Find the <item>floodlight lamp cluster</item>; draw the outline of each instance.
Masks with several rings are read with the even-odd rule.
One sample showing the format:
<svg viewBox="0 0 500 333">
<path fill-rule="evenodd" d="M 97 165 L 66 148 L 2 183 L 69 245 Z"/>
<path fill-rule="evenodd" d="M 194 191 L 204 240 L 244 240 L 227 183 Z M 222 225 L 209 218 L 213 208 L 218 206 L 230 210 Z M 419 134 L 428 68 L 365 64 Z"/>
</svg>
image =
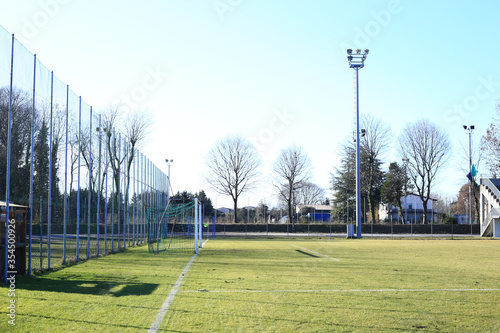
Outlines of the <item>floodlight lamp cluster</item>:
<svg viewBox="0 0 500 333">
<path fill-rule="evenodd" d="M 361 49 L 357 49 L 353 51 L 352 49 L 347 49 L 347 54 L 348 54 L 347 58 L 349 62 L 349 67 L 352 68 L 363 68 L 364 66 L 364 62 L 369 52 L 368 48 L 363 51 Z"/>
<path fill-rule="evenodd" d="M 169 164 L 173 163 L 173 159 L 168 160 L 170 159 L 166 159 L 166 163 Z"/>
<path fill-rule="evenodd" d="M 466 131 L 470 131 L 472 132 L 475 128 L 475 126 L 474 125 L 466 126 L 468 125 L 463 125 L 463 127 Z"/>
</svg>

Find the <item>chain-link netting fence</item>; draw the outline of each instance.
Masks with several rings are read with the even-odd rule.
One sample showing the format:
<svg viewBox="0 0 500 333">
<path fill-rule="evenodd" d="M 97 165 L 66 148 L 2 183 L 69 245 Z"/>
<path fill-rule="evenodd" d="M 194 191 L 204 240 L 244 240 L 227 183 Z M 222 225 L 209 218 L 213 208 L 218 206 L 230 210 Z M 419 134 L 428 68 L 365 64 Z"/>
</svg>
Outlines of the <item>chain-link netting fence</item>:
<svg viewBox="0 0 500 333">
<path fill-rule="evenodd" d="M 165 206 L 167 199 L 167 176 L 149 161 L 135 146 L 134 140 L 120 132 L 111 118 L 95 111 L 61 81 L 7 31 L 0 27 L 0 197 L 2 209 L 1 262 L 2 277 L 6 277 L 8 270 L 8 226 L 13 222 L 6 212 L 17 205 L 25 207 L 25 214 L 16 214 L 15 221 L 23 222 L 27 237 L 16 242 L 16 253 L 26 252 L 26 273 L 46 269 L 59 265 L 103 255 L 145 242 L 147 208 Z"/>
</svg>

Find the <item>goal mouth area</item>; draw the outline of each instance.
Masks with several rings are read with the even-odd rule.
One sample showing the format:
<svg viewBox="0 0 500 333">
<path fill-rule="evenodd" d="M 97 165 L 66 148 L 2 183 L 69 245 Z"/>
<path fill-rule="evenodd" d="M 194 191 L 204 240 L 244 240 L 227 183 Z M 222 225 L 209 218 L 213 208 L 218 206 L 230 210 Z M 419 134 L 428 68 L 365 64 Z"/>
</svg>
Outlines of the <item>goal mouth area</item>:
<svg viewBox="0 0 500 333">
<path fill-rule="evenodd" d="M 157 254 L 161 252 L 170 251 L 191 251 L 195 249 L 195 242 L 194 244 L 195 232 L 196 209 L 195 200 L 184 203 L 177 203 L 170 201 L 166 206 L 152 207 L 147 209 L 147 237 L 149 253 Z"/>
</svg>

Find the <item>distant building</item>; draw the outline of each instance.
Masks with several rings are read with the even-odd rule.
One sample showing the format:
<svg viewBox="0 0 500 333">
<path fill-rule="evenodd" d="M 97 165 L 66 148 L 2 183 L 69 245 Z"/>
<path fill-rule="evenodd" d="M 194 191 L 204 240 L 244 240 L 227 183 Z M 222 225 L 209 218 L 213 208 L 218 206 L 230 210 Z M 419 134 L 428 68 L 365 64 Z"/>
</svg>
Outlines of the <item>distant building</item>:
<svg viewBox="0 0 500 333">
<path fill-rule="evenodd" d="M 330 221 L 332 208 L 334 208 L 330 205 L 296 205 L 296 212 L 300 215 L 308 215 L 309 221 L 313 223 L 318 222 L 326 222 Z"/>
<path fill-rule="evenodd" d="M 481 236 L 500 238 L 500 179 L 490 179 L 484 178 L 480 180 L 480 230 Z"/>
<path fill-rule="evenodd" d="M 225 214 L 232 213 L 233 211 L 233 209 L 222 207 L 216 209 L 218 214 Z"/>
<path fill-rule="evenodd" d="M 418 195 L 410 194 L 401 198 L 402 207 L 403 211 L 401 215 L 406 216 L 406 223 L 413 222 L 411 223 L 421 222 L 423 219 L 423 202 Z M 400 208 L 385 204 L 380 204 L 379 209 L 379 218 L 382 220 L 391 220 L 394 222 L 398 221 L 398 222 L 402 223 L 401 218 L 399 214 L 399 209 Z M 431 221 L 435 222 L 435 218 L 437 215 L 437 211 L 433 207 L 433 202 L 438 200 L 431 198 L 430 197 L 427 203 L 427 212 L 426 221 Z"/>
<path fill-rule="evenodd" d="M 464 214 L 457 214 L 453 216 L 457 221 L 458 224 L 468 224 L 468 215 Z"/>
</svg>

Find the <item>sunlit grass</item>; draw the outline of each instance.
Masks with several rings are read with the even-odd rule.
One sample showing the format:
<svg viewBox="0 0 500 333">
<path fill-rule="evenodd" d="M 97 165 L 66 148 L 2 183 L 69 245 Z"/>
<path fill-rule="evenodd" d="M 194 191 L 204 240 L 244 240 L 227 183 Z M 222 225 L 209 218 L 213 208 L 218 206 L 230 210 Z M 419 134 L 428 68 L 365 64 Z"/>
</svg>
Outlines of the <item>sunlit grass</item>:
<svg viewBox="0 0 500 333">
<path fill-rule="evenodd" d="M 500 243 L 493 241 L 447 241 L 335 240 L 230 241 L 210 241 L 200 254 L 183 282 L 183 286 L 169 310 L 162 327 L 166 331 L 252 331 L 259 332 L 316 331 L 357 331 L 364 332 L 425 330 L 423 331 L 478 332 L 492 332 L 500 330 L 500 266 Z M 489 292 L 481 289 L 498 289 Z"/>
<path fill-rule="evenodd" d="M 65 332 L 72 331 L 87 332 L 91 331 L 108 332 L 144 331 L 149 329 L 155 316 L 187 262 L 192 257 L 192 253 L 165 254 L 156 256 L 148 253 L 147 245 L 131 248 L 121 253 L 87 261 L 67 268 L 28 279 L 23 278 L 16 281 L 16 332 Z M 6 306 L 1 306 L 0 332 L 5 332 L 11 328 L 6 319 Z M 6 304 L 9 300 L 6 288 L 2 287 L 0 291 L 0 304 Z"/>
<path fill-rule="evenodd" d="M 400 240 L 290 239 L 272 240 L 218 239 L 209 241 L 192 264 L 160 327 L 160 332 L 338 332 L 422 331 L 459 332 L 500 332 L 500 242 L 492 240 Z M 188 252 L 149 254 L 146 246 L 128 248 L 125 252 L 83 262 L 67 268 L 28 279 L 19 279 L 16 283 L 16 331 L 23 332 L 144 332 L 149 329 L 157 313 L 192 255 Z M 7 289 L 2 286 L 0 293 L 0 332 L 13 331 L 6 319 Z"/>
</svg>

